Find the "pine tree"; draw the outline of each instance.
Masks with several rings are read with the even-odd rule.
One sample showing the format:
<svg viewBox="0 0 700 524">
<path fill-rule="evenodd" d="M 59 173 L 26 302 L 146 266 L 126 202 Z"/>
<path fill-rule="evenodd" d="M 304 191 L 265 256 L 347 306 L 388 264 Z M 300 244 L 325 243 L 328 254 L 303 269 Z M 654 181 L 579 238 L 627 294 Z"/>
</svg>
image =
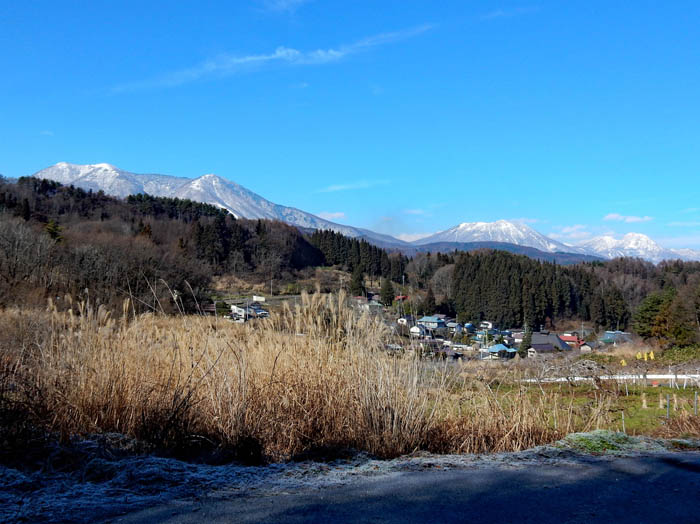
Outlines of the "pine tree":
<svg viewBox="0 0 700 524">
<path fill-rule="evenodd" d="M 388 307 L 392 305 L 395 295 L 394 289 L 392 283 L 387 277 L 382 280 L 382 284 L 380 292 L 381 301 L 383 305 Z"/>
<path fill-rule="evenodd" d="M 28 199 L 24 198 L 22 202 L 21 208 L 20 211 L 20 216 L 26 221 L 28 221 L 31 217 L 31 211 Z"/>
<path fill-rule="evenodd" d="M 520 345 L 518 349 L 518 354 L 523 358 L 527 356 L 527 350 L 531 347 L 532 343 L 532 332 L 529 326 L 524 335 Z"/>
<path fill-rule="evenodd" d="M 434 313 L 436 308 L 436 304 L 435 297 L 433 292 L 432 287 L 428 287 L 426 297 L 423 303 L 423 309 L 426 314 L 430 314 Z"/>
<path fill-rule="evenodd" d="M 360 266 L 358 264 L 354 269 L 352 275 L 350 285 L 350 291 L 351 295 L 356 296 L 360 296 L 365 295 L 366 292 L 364 284 L 364 274 Z"/>
<path fill-rule="evenodd" d="M 50 219 L 46 225 L 45 230 L 52 240 L 56 240 L 54 241 L 59 242 L 63 239 L 60 234 L 62 229 L 54 219 Z"/>
</svg>

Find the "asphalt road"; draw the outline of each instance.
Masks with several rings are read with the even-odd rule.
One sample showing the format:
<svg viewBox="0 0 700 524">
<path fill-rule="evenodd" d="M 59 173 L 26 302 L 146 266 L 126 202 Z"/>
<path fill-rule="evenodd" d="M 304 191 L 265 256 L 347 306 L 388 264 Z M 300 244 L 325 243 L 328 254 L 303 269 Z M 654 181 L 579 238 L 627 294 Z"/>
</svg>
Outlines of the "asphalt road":
<svg viewBox="0 0 700 524">
<path fill-rule="evenodd" d="M 664 523 L 685 524 L 700 523 L 700 453 L 671 453 L 644 457 L 604 459 L 582 459 L 576 462 L 523 468 L 498 465 L 472 469 L 407 472 L 355 479 L 340 486 L 271 493 L 231 494 L 215 493 L 199 501 L 175 501 L 110 520 L 125 524 L 173 523 L 288 523 L 315 522 L 330 524 L 345 522 L 402 523 L 418 522 L 443 523 L 461 522 L 480 523 L 535 523 L 540 524 L 587 523 Z"/>
</svg>

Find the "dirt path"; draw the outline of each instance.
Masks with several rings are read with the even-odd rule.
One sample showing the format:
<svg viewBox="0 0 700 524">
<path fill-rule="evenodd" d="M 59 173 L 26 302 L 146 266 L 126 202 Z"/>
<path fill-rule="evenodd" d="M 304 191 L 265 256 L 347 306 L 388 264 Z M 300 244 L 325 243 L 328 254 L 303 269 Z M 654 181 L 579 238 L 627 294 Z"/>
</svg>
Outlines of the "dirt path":
<svg viewBox="0 0 700 524">
<path fill-rule="evenodd" d="M 195 501 L 176 500 L 110 520 L 123 524 L 147 524 L 159 522 L 178 524 L 200 522 L 213 523 L 382 522 L 390 523 L 421 522 L 473 522 L 558 524 L 567 523 L 700 523 L 700 452 L 685 452 L 632 457 L 581 457 L 539 464 L 530 462 L 504 462 L 448 468 L 439 462 L 424 462 L 418 471 L 391 471 L 373 476 L 359 476 L 335 485 L 306 484 L 302 487 L 280 490 L 220 491 Z"/>
</svg>

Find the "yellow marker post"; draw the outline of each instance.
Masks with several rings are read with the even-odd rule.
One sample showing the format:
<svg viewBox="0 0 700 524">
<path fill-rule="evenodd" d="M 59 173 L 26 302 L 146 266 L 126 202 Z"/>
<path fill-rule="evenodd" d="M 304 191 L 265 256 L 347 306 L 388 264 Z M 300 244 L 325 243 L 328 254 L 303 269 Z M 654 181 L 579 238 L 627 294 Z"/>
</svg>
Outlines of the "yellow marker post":
<svg viewBox="0 0 700 524">
<path fill-rule="evenodd" d="M 624 367 L 628 364 L 626 362 L 623 358 L 620 362 L 620 365 Z"/>
<path fill-rule="evenodd" d="M 646 363 L 647 359 L 647 354 L 648 353 L 644 352 L 644 360 Z"/>
<path fill-rule="evenodd" d="M 636 356 L 637 361 L 642 359 L 642 355 L 641 352 L 638 352 Z"/>
<path fill-rule="evenodd" d="M 654 353 L 652 350 L 649 354 L 649 358 L 652 360 L 654 360 Z"/>
</svg>

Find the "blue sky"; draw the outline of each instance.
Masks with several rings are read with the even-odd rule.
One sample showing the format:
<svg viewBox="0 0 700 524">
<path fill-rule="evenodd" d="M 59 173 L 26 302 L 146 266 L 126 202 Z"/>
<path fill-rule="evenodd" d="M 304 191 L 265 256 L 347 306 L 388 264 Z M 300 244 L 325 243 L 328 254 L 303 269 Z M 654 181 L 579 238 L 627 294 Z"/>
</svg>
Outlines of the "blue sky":
<svg viewBox="0 0 700 524">
<path fill-rule="evenodd" d="M 545 234 L 573 243 L 601 233 L 643 232 L 668 247 L 700 247 L 700 43 L 698 2 L 543 1 L 539 2 L 253 0 L 232 2 L 0 2 L 0 173 L 14 178 L 61 161 L 80 163 L 108 162 L 133 172 L 153 172 L 192 177 L 212 172 L 235 181 L 277 203 L 294 206 L 342 222 L 405 237 L 437 231 L 465 221 L 521 219 Z"/>
</svg>

